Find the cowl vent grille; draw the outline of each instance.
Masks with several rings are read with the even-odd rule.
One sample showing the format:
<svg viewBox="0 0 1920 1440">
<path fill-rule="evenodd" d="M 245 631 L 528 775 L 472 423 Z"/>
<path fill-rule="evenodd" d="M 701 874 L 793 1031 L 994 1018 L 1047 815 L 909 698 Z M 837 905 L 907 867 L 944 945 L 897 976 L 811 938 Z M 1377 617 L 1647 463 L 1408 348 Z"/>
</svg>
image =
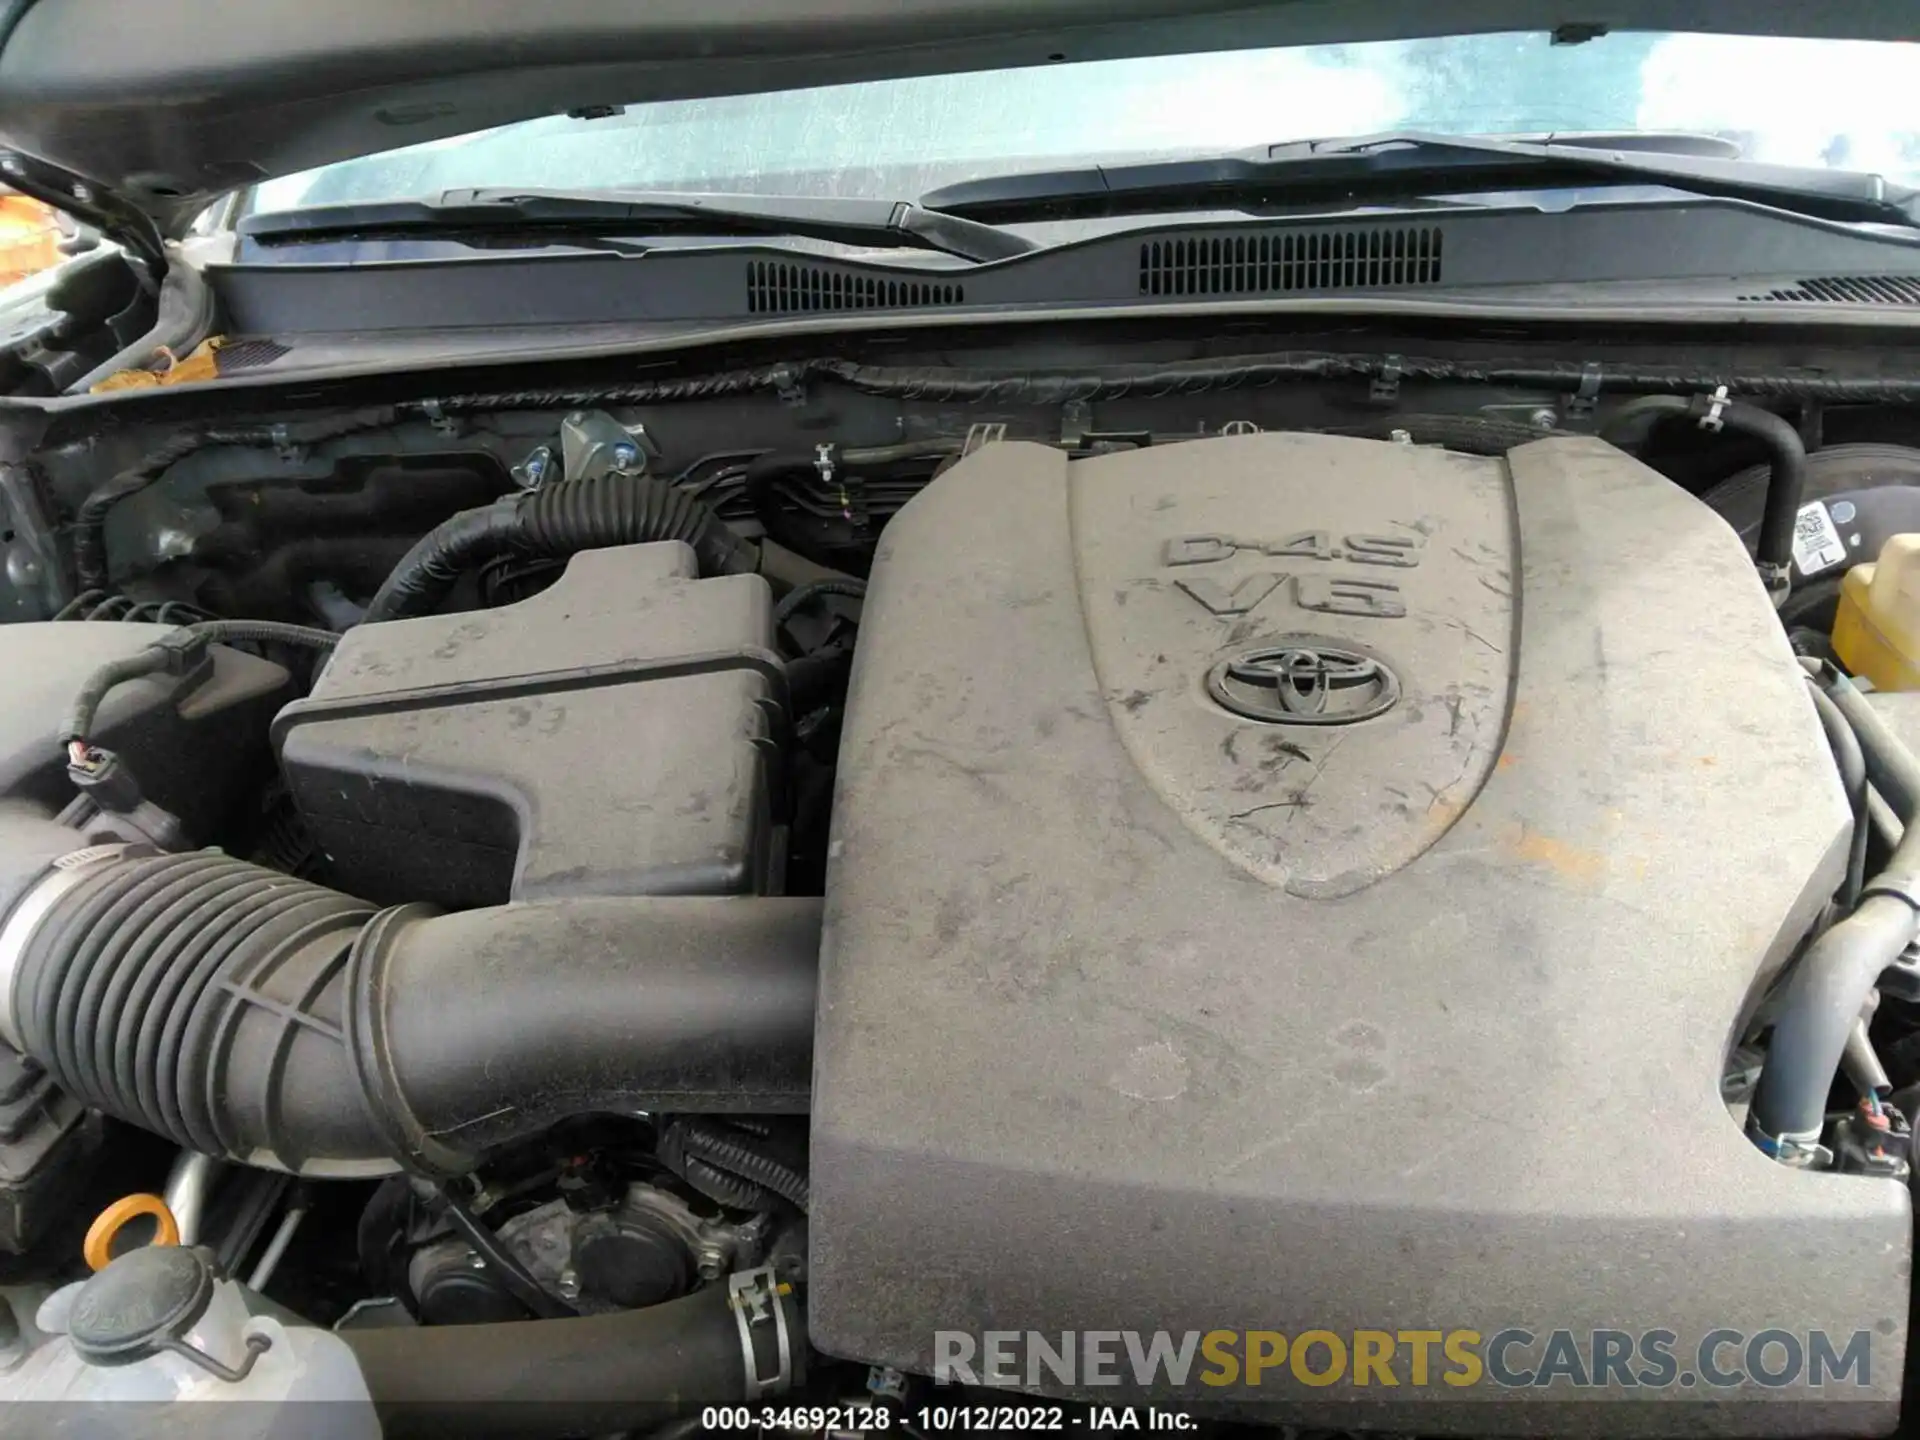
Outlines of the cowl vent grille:
<svg viewBox="0 0 1920 1440">
<path fill-rule="evenodd" d="M 755 260 L 748 265 L 747 304 L 750 313 L 824 312 L 964 305 L 964 286 L 954 283 L 896 279 L 811 265 Z"/>
<path fill-rule="evenodd" d="M 1904 276 L 1844 276 L 1801 279 L 1791 286 L 1739 297 L 1742 302 L 1797 302 L 1902 305 L 1920 305 L 1920 277 Z"/>
<path fill-rule="evenodd" d="M 1436 227 L 1303 232 L 1216 234 L 1142 243 L 1140 254 L 1140 294 L 1178 295 L 1328 291 L 1438 284 L 1442 277 L 1442 232 Z"/>
</svg>

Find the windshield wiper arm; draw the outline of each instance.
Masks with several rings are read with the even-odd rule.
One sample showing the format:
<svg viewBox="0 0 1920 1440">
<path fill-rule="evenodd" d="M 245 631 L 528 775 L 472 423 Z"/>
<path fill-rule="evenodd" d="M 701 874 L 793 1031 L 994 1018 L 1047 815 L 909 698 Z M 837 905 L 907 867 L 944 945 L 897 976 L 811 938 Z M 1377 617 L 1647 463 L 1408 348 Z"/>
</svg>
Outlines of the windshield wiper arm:
<svg viewBox="0 0 1920 1440">
<path fill-rule="evenodd" d="M 1299 142 L 1216 156 L 988 177 L 943 187 L 920 198 L 924 207 L 985 222 L 1083 217 L 1207 208 L 1396 201 L 1436 194 L 1606 186 L 1662 186 L 1705 197 L 1744 200 L 1831 221 L 1920 226 L 1920 193 L 1867 173 L 1761 164 L 1713 155 L 1596 148 L 1589 139 L 1453 137 L 1407 132 L 1340 140 Z"/>
<path fill-rule="evenodd" d="M 864 247 L 914 248 L 940 252 L 979 262 L 1007 259 L 1037 249 L 1033 241 L 968 218 L 928 210 L 910 202 L 859 198 L 567 191 L 491 188 L 449 190 L 432 199 L 324 205 L 246 216 L 237 227 L 240 234 L 262 244 L 310 243 L 327 240 L 478 236 L 626 236 L 670 234 L 799 236 Z"/>
</svg>

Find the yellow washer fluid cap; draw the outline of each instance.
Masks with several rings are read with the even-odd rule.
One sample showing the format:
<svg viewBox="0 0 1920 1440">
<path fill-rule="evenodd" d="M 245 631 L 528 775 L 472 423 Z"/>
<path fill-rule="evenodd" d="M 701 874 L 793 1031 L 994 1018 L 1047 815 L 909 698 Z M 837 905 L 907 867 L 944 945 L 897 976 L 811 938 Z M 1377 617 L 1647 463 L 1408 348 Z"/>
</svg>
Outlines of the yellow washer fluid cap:
<svg viewBox="0 0 1920 1440">
<path fill-rule="evenodd" d="M 1882 690 L 1920 690 L 1920 532 L 1892 536 L 1882 548 L 1878 561 L 1855 566 L 1843 577 L 1840 601 L 1832 639 L 1835 652 L 1847 669 Z"/>
</svg>

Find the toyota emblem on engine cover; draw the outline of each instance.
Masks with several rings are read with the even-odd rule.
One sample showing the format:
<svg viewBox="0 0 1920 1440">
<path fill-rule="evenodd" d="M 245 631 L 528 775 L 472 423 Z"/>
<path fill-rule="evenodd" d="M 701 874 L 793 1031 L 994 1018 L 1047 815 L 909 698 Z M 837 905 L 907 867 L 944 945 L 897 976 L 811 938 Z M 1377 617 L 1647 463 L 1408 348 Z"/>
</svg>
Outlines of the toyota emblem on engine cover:
<svg viewBox="0 0 1920 1440">
<path fill-rule="evenodd" d="M 1345 725 L 1380 716 L 1398 700 L 1400 689 L 1398 678 L 1382 660 L 1362 650 L 1313 637 L 1290 637 L 1231 657 L 1216 664 L 1206 677 L 1209 693 L 1221 706 L 1247 719 L 1271 723 L 1314 725 Z"/>
</svg>

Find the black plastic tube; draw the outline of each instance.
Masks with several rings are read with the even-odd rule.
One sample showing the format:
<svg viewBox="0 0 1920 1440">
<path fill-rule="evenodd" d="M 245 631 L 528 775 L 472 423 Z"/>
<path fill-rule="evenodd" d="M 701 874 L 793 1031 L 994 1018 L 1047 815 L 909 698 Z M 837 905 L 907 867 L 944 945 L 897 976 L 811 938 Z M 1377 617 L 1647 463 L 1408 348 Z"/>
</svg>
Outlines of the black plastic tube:
<svg viewBox="0 0 1920 1440">
<path fill-rule="evenodd" d="M 777 629 L 797 611 L 818 597 L 837 596 L 854 599 L 864 599 L 867 592 L 867 582 L 852 577 L 844 579 L 831 579 L 808 582 L 796 586 L 778 602 L 773 611 L 773 622 Z"/>
<path fill-rule="evenodd" d="M 612 1315 L 568 1319 L 434 1327 L 381 1327 L 339 1332 L 357 1359 L 386 1435 L 530 1436 L 644 1431 L 708 1405 L 735 1404 L 754 1397 L 747 1380 L 740 1326 L 725 1287 L 715 1285 L 678 1300 Z M 804 1318 L 791 1296 L 779 1296 L 795 1364 L 806 1354 Z"/>
<path fill-rule="evenodd" d="M 1606 419 L 1600 430 L 1601 437 L 1627 448 L 1637 444 L 1646 426 L 1661 418 L 1690 418 L 1698 422 L 1716 421 L 1721 430 L 1759 440 L 1770 453 L 1770 475 L 1756 548 L 1756 560 L 1771 588 L 1784 585 L 1791 568 L 1794 527 L 1805 490 L 1807 457 L 1799 432 L 1781 416 L 1755 405 L 1703 395 L 1691 396 L 1646 396 L 1626 403 Z"/>
<path fill-rule="evenodd" d="M 1797 429 L 1782 417 L 1759 407 L 1735 402 L 1724 406 L 1720 416 L 1725 430 L 1761 441 L 1771 455 L 1771 472 L 1756 549 L 1756 559 L 1761 565 L 1775 568 L 1783 578 L 1790 571 L 1795 524 L 1806 484 L 1806 451 Z"/>
<path fill-rule="evenodd" d="M 14 981 L 0 1001 L 0 1033 L 42 1064 L 71 1096 L 199 1151 L 315 1176 L 369 1175 L 396 1168 L 449 1176 L 468 1173 L 487 1151 L 579 1114 L 642 1109 L 687 1113 L 804 1111 L 808 1105 L 820 900 L 801 898 L 568 898 L 441 916 L 419 905 L 380 911 L 346 895 L 214 852 L 142 856 L 110 851 L 84 864 L 49 869 L 47 822 L 21 818 L 16 845 L 0 822 L 0 860 L 15 854 L 28 879 L 0 874 L 0 895 L 28 905 L 43 884 L 45 907 L 14 955 L 0 957 Z"/>
<path fill-rule="evenodd" d="M 562 482 L 456 514 L 421 538 L 395 568 L 368 606 L 365 622 L 381 622 L 430 612 L 462 576 L 494 557 L 563 559 L 582 550 L 661 540 L 681 540 L 693 548 L 702 575 L 750 572 L 755 565 L 754 549 L 698 497 L 659 478 L 615 473 Z"/>
</svg>

